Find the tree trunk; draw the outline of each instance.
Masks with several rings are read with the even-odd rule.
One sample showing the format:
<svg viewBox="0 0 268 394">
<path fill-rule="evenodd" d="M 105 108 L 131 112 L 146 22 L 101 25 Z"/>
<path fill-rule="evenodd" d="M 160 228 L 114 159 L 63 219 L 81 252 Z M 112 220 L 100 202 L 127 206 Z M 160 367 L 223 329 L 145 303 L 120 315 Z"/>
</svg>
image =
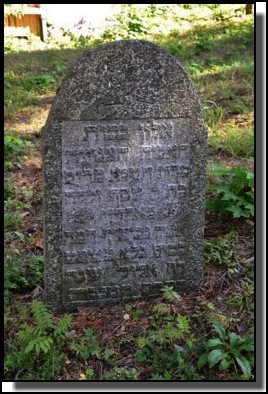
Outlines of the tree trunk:
<svg viewBox="0 0 268 394">
<path fill-rule="evenodd" d="M 253 9 L 253 4 L 246 4 L 246 15 L 251 14 Z"/>
</svg>

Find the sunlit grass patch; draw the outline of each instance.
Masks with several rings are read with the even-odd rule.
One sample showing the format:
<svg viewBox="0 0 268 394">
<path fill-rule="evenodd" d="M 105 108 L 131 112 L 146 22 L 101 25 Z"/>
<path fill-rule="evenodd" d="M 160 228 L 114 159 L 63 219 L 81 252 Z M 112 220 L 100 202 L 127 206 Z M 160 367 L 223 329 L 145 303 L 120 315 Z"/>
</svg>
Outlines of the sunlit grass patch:
<svg viewBox="0 0 268 394">
<path fill-rule="evenodd" d="M 231 118 L 227 121 L 223 122 L 219 122 L 216 126 L 210 127 L 208 135 L 209 147 L 212 151 L 224 153 L 233 157 L 238 157 L 249 158 L 254 156 L 254 130 L 252 125 L 250 121 L 248 121 L 241 119 L 233 119 Z M 241 124 L 245 126 L 241 128 Z"/>
</svg>

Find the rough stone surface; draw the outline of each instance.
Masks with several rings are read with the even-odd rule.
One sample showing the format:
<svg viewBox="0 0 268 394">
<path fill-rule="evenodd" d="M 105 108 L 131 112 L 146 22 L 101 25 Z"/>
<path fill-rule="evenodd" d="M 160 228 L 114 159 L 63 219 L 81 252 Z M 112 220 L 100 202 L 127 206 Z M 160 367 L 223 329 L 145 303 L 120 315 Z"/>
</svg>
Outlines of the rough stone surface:
<svg viewBox="0 0 268 394">
<path fill-rule="evenodd" d="M 134 40 L 109 43 L 88 51 L 73 65 L 56 96 L 47 121 L 42 133 L 43 151 L 45 258 L 46 303 L 53 312 L 60 313 L 94 305 L 101 305 L 159 295 L 164 285 L 173 286 L 176 291 L 198 288 L 202 279 L 202 266 L 207 132 L 202 119 L 199 100 L 190 80 L 178 60 L 150 42 Z"/>
</svg>

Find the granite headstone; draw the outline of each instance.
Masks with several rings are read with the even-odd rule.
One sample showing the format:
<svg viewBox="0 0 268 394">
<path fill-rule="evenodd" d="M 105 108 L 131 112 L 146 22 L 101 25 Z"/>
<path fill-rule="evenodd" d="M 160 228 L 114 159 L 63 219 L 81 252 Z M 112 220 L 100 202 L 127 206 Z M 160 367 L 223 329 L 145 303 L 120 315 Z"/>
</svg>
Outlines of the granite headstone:
<svg viewBox="0 0 268 394">
<path fill-rule="evenodd" d="M 43 163 L 45 257 L 45 284 L 47 305 L 55 314 L 95 305 L 103 305 L 157 296 L 165 285 L 172 286 L 177 292 L 197 288 L 202 280 L 202 267 L 207 133 L 202 118 L 199 100 L 192 83 L 178 60 L 156 45 L 145 41 L 134 40 L 108 43 L 86 51 L 72 67 L 63 82 L 56 96 L 42 134 Z"/>
</svg>

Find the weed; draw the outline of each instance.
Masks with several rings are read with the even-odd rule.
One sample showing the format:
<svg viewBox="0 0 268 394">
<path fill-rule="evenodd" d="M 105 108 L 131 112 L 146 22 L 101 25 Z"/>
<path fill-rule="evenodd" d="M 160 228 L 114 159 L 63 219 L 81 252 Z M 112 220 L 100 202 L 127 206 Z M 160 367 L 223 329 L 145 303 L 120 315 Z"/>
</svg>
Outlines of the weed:
<svg viewBox="0 0 268 394">
<path fill-rule="evenodd" d="M 27 147 L 33 147 L 33 145 L 30 141 L 24 140 L 18 137 L 13 133 L 6 131 L 4 137 L 4 145 L 5 165 L 5 169 L 12 169 L 20 164 L 22 160 L 20 153 Z"/>
<path fill-rule="evenodd" d="M 251 369 L 254 362 L 253 356 L 254 348 L 254 339 L 253 335 L 243 338 L 233 332 L 227 334 L 225 330 L 220 324 L 215 323 L 213 326 L 215 331 L 219 336 L 208 340 L 205 346 L 205 353 L 198 359 L 198 368 L 203 368 L 207 363 L 211 369 L 217 366 L 220 371 L 226 370 L 235 367 L 239 366 L 245 378 L 248 379 L 252 378 L 252 374 Z"/>
<path fill-rule="evenodd" d="M 146 34 L 149 28 L 148 24 L 148 20 L 146 17 L 146 10 L 139 7 L 139 5 L 126 4 L 121 7 L 121 12 L 114 17 L 108 18 L 109 22 L 113 22 L 114 23 L 112 28 L 108 28 L 103 32 L 102 37 L 105 40 L 112 40 L 120 38 L 127 39 L 136 38 Z"/>
<path fill-rule="evenodd" d="M 167 346 L 163 347 L 155 346 L 153 350 L 146 346 L 136 352 L 135 360 L 140 363 L 145 363 L 150 365 L 153 372 L 150 379 L 165 380 L 200 380 L 201 376 L 195 369 L 191 363 L 189 355 L 183 348 L 182 352 L 178 345 L 179 350 L 174 346 Z M 163 370 L 165 371 L 163 374 Z"/>
<path fill-rule="evenodd" d="M 240 313 L 243 309 L 247 309 L 249 311 L 254 311 L 254 295 L 255 293 L 254 288 L 254 284 L 252 283 L 247 283 L 243 281 L 242 286 L 243 284 L 243 290 L 239 291 L 241 292 L 232 293 L 226 300 L 227 304 L 231 305 L 239 309 Z"/>
<path fill-rule="evenodd" d="M 79 380 L 93 380 L 94 378 L 94 369 L 90 368 L 88 369 L 87 369 L 85 374 L 80 374 L 80 376 Z"/>
<path fill-rule="evenodd" d="M 23 273 L 27 279 L 29 288 L 31 288 L 35 287 L 39 285 L 43 285 L 44 260 L 44 256 L 40 256 L 32 255 L 31 257 L 30 255 L 28 261 L 26 261 L 23 268 L 24 268 L 24 273 Z"/>
<path fill-rule="evenodd" d="M 7 306 L 10 298 L 10 290 L 19 289 L 25 286 L 27 286 L 28 283 L 26 279 L 21 275 L 22 269 L 22 260 L 20 259 L 9 259 L 7 263 L 5 264 L 4 269 L 4 302 L 5 306 Z"/>
<path fill-rule="evenodd" d="M 41 92 L 45 92 L 50 89 L 51 89 L 54 83 L 55 83 L 55 79 L 50 75 L 42 74 L 44 75 L 39 75 L 32 77 L 26 78 L 24 79 L 24 83 L 25 89 L 28 89 Z"/>
<path fill-rule="evenodd" d="M 63 76 L 65 74 L 67 67 L 68 66 L 64 63 L 56 60 L 56 61 L 53 62 L 53 65 L 58 75 Z"/>
<path fill-rule="evenodd" d="M 10 291 L 13 290 L 22 291 L 26 289 L 32 288 L 39 285 L 43 283 L 43 256 L 32 256 L 26 264 L 23 258 L 14 258 L 9 255 L 6 258 L 7 261 L 4 267 L 4 283 L 5 305 L 9 305 L 8 304 L 10 297 Z"/>
<path fill-rule="evenodd" d="M 214 126 L 219 123 L 220 123 L 223 117 L 224 113 L 224 109 L 220 106 L 216 105 L 215 103 L 211 102 L 209 106 L 207 105 L 203 107 L 203 113 L 204 119 L 208 127 Z"/>
<path fill-rule="evenodd" d="M 208 188 L 209 196 L 206 203 L 207 210 L 227 214 L 231 213 L 234 218 L 241 217 L 251 218 L 254 217 L 254 174 L 250 172 L 245 168 L 241 167 L 225 168 L 224 166 L 212 164 L 208 171 L 209 176 L 214 180 L 208 184 Z"/>
<path fill-rule="evenodd" d="M 236 263 L 239 255 L 238 250 L 238 244 L 239 240 L 237 232 L 233 231 L 223 237 L 219 237 L 217 240 L 211 239 L 206 239 L 205 244 L 204 259 L 205 263 L 210 264 L 218 265 L 228 267 Z"/>
<path fill-rule="evenodd" d="M 82 337 L 81 337 L 79 341 L 73 341 L 70 345 L 70 350 L 72 350 L 84 360 L 86 360 L 92 356 L 94 356 L 98 358 L 100 358 L 100 348 L 97 341 L 96 337 L 93 332 L 94 331 L 90 328 L 89 327 L 86 331 L 86 335 Z"/>
<path fill-rule="evenodd" d="M 196 339 L 191 333 L 189 320 L 186 316 L 178 314 L 175 316 L 171 314 L 169 308 L 164 308 L 165 304 L 161 303 L 153 307 L 154 316 L 151 319 L 151 329 L 147 330 L 143 335 L 138 337 L 136 341 L 137 349 L 135 356 L 135 360 L 140 363 L 148 364 L 152 369 L 152 374 L 151 379 L 155 378 L 164 380 L 168 378 L 172 380 L 177 380 L 190 379 L 194 380 L 201 377 L 190 364 L 191 352 L 195 343 L 196 345 Z M 160 315 L 157 314 L 160 310 Z"/>
<path fill-rule="evenodd" d="M 128 314 L 129 312 L 131 316 L 133 319 L 136 319 L 143 315 L 144 312 L 142 310 L 133 308 L 132 305 L 128 304 L 126 304 L 125 307 L 126 312 L 128 312 L 126 315 L 130 316 Z"/>
<path fill-rule="evenodd" d="M 199 303 L 200 306 L 205 306 L 208 311 L 209 311 L 208 320 L 210 323 L 217 322 L 222 325 L 222 326 L 227 327 L 229 323 L 229 319 L 223 314 L 219 311 L 217 309 L 214 303 L 213 302 L 201 301 Z"/>
<path fill-rule="evenodd" d="M 176 42 L 171 41 L 165 45 L 165 49 L 174 56 L 183 59 L 181 58 L 185 58 L 187 51 L 186 53 L 186 49 L 182 43 L 176 41 Z"/>
<path fill-rule="evenodd" d="M 159 316 L 166 315 L 170 310 L 168 306 L 164 303 L 159 303 L 155 305 L 154 305 L 152 309 L 152 312 L 157 315 Z"/>
<path fill-rule="evenodd" d="M 196 54 L 200 54 L 200 53 L 205 51 L 209 51 L 214 48 L 214 43 L 210 36 L 207 34 L 200 34 L 202 35 L 195 36 L 195 40 L 194 41 Z"/>
<path fill-rule="evenodd" d="M 231 107 L 229 112 L 232 114 L 238 114 L 242 113 L 246 111 L 246 107 L 244 103 L 239 100 L 238 100 L 234 103 L 233 103 Z"/>
<path fill-rule="evenodd" d="M 4 215 L 4 227 L 5 231 L 14 231 L 21 222 L 22 220 L 21 216 L 16 212 L 5 212 Z"/>
<path fill-rule="evenodd" d="M 173 377 L 171 373 L 167 371 L 162 373 L 153 373 L 150 378 L 149 380 L 153 380 L 154 381 L 158 380 L 161 381 L 169 380 L 169 381 L 173 379 Z"/>
<path fill-rule="evenodd" d="M 138 372 L 136 368 L 126 369 L 128 368 L 122 367 L 113 367 L 115 368 L 111 371 L 107 372 L 102 375 L 101 374 L 100 380 L 119 380 L 117 381 L 124 380 L 138 380 Z"/>
<path fill-rule="evenodd" d="M 204 65 L 201 63 L 194 63 L 194 62 L 190 64 L 186 67 L 187 72 L 193 75 L 196 74 L 201 74 L 204 69 Z"/>
<path fill-rule="evenodd" d="M 7 179 L 9 180 L 5 180 L 4 187 L 4 198 L 5 204 L 9 199 L 9 201 L 14 199 L 17 192 L 17 189 L 13 184 L 11 179 Z"/>
</svg>

